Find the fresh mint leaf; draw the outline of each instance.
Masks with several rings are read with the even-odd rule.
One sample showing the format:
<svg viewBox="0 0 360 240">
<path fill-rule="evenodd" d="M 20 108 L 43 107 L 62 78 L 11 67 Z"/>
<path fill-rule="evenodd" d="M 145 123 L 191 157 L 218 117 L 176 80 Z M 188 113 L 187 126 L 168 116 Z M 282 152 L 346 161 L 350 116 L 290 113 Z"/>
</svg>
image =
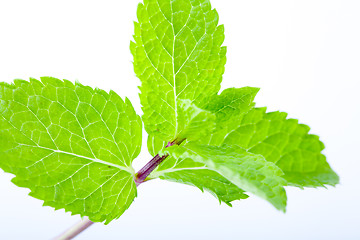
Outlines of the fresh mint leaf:
<svg viewBox="0 0 360 240">
<path fill-rule="evenodd" d="M 142 124 L 140 118 L 135 112 L 129 100 L 124 101 L 114 92 L 107 93 L 103 90 L 90 88 L 79 83 L 74 84 L 66 80 L 44 77 L 39 81 L 31 78 L 30 82 L 22 80 L 15 80 L 13 84 L 0 83 L 0 166 L 4 171 L 14 174 L 13 182 L 18 186 L 29 188 L 33 197 L 44 200 L 44 205 L 53 207 L 57 209 L 63 208 L 67 211 L 89 217 L 92 221 L 108 223 L 112 220 L 118 218 L 131 204 L 137 193 L 134 179 L 134 171 L 131 165 L 134 158 L 139 154 L 141 145 Z"/>
<path fill-rule="evenodd" d="M 37 80 L 15 80 L 13 84 L 0 83 L 0 168 L 15 175 L 13 181 L 16 185 L 31 189 L 30 195 L 44 201 L 44 205 L 89 217 L 91 221 L 108 223 L 117 218 L 129 207 L 137 194 L 137 186 L 148 180 L 156 178 L 190 185 L 209 192 L 230 207 L 233 200 L 247 199 L 246 191 L 268 201 L 278 209 L 285 211 L 287 198 L 284 186 L 313 187 L 338 184 L 339 178 L 327 162 L 322 152 L 324 146 L 317 136 L 308 133 L 310 128 L 294 119 L 287 119 L 287 114 L 280 112 L 266 113 L 266 108 L 255 108 L 254 99 L 259 89 L 250 87 L 226 89 L 218 96 L 226 59 L 226 48 L 222 46 L 224 39 L 224 27 L 218 24 L 218 14 L 211 6 L 209 0 L 145 0 L 138 7 L 134 38 L 130 46 L 134 59 L 134 70 L 141 82 L 140 100 L 144 114 L 141 121 L 127 98 L 124 102 L 114 91 L 107 92 L 67 81 L 48 77 Z M 154 158 L 135 174 L 131 164 L 140 153 L 142 132 L 142 120 L 148 133 L 148 150 Z"/>
<path fill-rule="evenodd" d="M 221 202 L 223 202 L 230 206 L 232 201 L 236 200 L 245 199 L 249 197 L 245 194 L 243 190 L 238 187 L 225 178 L 220 174 L 214 171 L 209 169 L 204 166 L 203 168 L 177 169 L 171 169 L 161 172 L 157 172 L 160 179 L 185 184 L 199 188 L 202 191 L 207 190 L 205 191 L 209 192 Z"/>
<path fill-rule="evenodd" d="M 283 177 L 287 180 L 288 185 L 300 187 L 317 187 L 327 185 L 336 185 L 339 181 L 339 177 L 330 167 L 326 160 L 326 157 L 321 153 L 324 148 L 324 144 L 320 141 L 318 136 L 309 134 L 310 129 L 307 125 L 301 124 L 295 119 L 287 119 L 287 114 L 283 112 L 274 112 L 266 113 L 266 108 L 255 108 L 248 113 L 242 116 L 238 119 L 239 127 L 233 131 L 228 133 L 222 142 L 226 144 L 237 145 L 253 153 L 263 155 L 267 161 L 273 162 L 282 169 L 285 174 Z"/>
<path fill-rule="evenodd" d="M 182 183 L 198 187 L 202 190 L 205 189 L 222 201 L 229 205 L 231 201 L 238 200 L 246 198 L 243 190 L 238 187 L 216 172 L 207 168 L 205 165 L 190 159 L 176 159 L 170 156 L 163 161 L 156 170 L 150 175 L 150 179 L 159 177 L 160 179 Z M 231 130 L 239 125 L 238 119 L 240 115 L 246 113 L 255 105 L 253 101 L 255 96 L 259 89 L 257 88 L 245 87 L 243 88 L 232 88 L 224 90 L 220 95 L 214 95 L 210 100 L 206 108 L 216 116 L 216 128 L 212 131 L 207 131 L 208 135 L 202 137 L 199 142 L 215 144 L 217 140 L 223 141 L 226 134 Z M 151 155 L 154 156 L 168 144 L 157 137 L 150 135 L 148 139 L 148 148 Z"/>
<path fill-rule="evenodd" d="M 224 145 L 219 147 L 217 146 L 202 145 L 195 142 L 189 142 L 178 146 L 174 146 L 164 149 L 164 153 L 170 154 L 174 159 L 191 159 L 197 162 L 205 164 L 206 167 L 219 173 L 231 182 L 240 188 L 246 191 L 265 199 L 275 206 L 279 210 L 285 211 L 286 203 L 286 193 L 283 186 L 286 185 L 286 181 L 282 178 L 283 174 L 282 170 L 273 163 L 271 162 L 267 162 L 262 155 L 250 153 L 243 149 L 237 146 L 232 146 Z"/>
<path fill-rule="evenodd" d="M 218 13 L 212 9 L 208 0 L 193 1 L 189 0 L 175 0 L 171 1 L 159 0 L 149 0 L 139 5 L 137 13 L 138 21 L 135 26 L 134 42 L 131 43 L 131 51 L 134 57 L 134 71 L 141 81 L 141 91 L 140 98 L 144 114 L 143 119 L 146 131 L 151 135 L 158 135 L 163 141 L 168 142 L 178 138 L 181 131 L 180 126 L 186 124 L 188 120 L 179 117 L 181 99 L 187 99 L 201 109 L 208 103 L 210 97 L 219 91 L 226 60 L 226 48 L 221 46 L 224 39 L 224 29 L 222 25 L 218 26 Z"/>
<path fill-rule="evenodd" d="M 159 137 L 152 135 L 148 135 L 147 142 L 147 147 L 149 152 L 151 156 L 154 156 L 158 154 L 167 144 L 168 143 L 164 141 Z"/>
<path fill-rule="evenodd" d="M 190 140 L 190 141 L 199 139 L 208 136 L 214 130 L 215 126 L 215 118 L 216 120 L 215 114 L 205 110 L 199 108 L 192 104 L 190 100 L 186 99 L 180 99 L 179 101 L 178 122 L 178 126 L 179 132 L 177 135 L 179 140 L 186 139 Z"/>
<path fill-rule="evenodd" d="M 246 87 L 242 88 L 229 88 L 222 91 L 220 95 L 214 95 L 210 100 L 205 109 L 210 111 L 216 114 L 216 122 L 218 123 L 218 127 L 228 127 L 229 124 L 236 122 L 238 126 L 238 119 L 242 114 L 246 113 L 250 110 L 255 106 L 254 99 L 260 88 Z"/>
<path fill-rule="evenodd" d="M 246 87 L 241 88 L 231 88 L 223 90 L 220 95 L 214 95 L 211 100 L 205 108 L 211 112 L 216 115 L 216 127 L 214 131 L 205 138 L 201 140 L 202 143 L 210 145 L 215 145 L 220 146 L 223 142 L 224 139 L 227 134 L 235 129 L 240 126 L 239 118 L 244 114 L 251 110 L 255 105 L 254 99 L 260 88 Z"/>
<path fill-rule="evenodd" d="M 218 173 L 206 167 L 204 163 L 197 162 L 189 158 L 183 159 L 176 159 L 169 155 L 150 175 L 148 179 L 153 179 L 158 178 L 169 181 L 185 184 L 197 187 L 202 191 L 207 190 L 221 202 L 223 202 L 230 206 L 232 201 L 249 198 L 244 192 L 244 191 L 235 185 Z M 154 156 L 166 147 L 166 143 L 154 136 L 149 136 L 148 141 L 148 148 L 153 157 Z"/>
</svg>

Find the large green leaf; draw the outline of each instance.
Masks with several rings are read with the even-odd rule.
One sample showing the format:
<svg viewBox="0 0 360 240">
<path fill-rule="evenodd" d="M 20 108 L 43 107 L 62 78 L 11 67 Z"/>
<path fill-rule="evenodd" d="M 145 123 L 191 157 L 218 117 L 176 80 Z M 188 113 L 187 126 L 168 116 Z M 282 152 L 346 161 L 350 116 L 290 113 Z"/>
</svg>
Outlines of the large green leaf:
<svg viewBox="0 0 360 240">
<path fill-rule="evenodd" d="M 140 153 L 142 128 L 141 119 L 136 114 L 129 100 L 124 101 L 114 92 L 107 93 L 102 90 L 84 86 L 78 83 L 74 84 L 68 81 L 45 77 L 38 81 L 32 78 L 29 82 L 21 80 L 15 80 L 13 84 L 0 83 L 0 166 L 4 171 L 15 174 L 13 181 L 17 186 L 29 188 L 33 197 L 44 200 L 44 204 L 58 209 L 63 208 L 67 211 L 89 217 L 93 221 L 110 221 L 117 218 L 129 207 L 136 195 L 136 187 L 133 179 L 134 171 L 131 166 L 132 160 Z"/>
<path fill-rule="evenodd" d="M 255 108 L 238 119 L 240 127 L 229 133 L 225 137 L 222 142 L 228 144 L 234 144 L 246 149 L 250 152 L 263 155 L 267 161 L 271 161 L 281 168 L 285 174 L 284 177 L 288 182 L 289 185 L 300 187 L 316 187 L 326 185 L 335 185 L 339 182 L 339 178 L 336 173 L 332 170 L 326 160 L 326 157 L 321 153 L 324 148 L 324 144 L 320 141 L 318 136 L 314 135 L 308 133 L 310 129 L 307 125 L 301 124 L 295 119 L 287 119 L 287 114 L 282 112 L 274 112 L 266 113 L 266 108 Z"/>
<path fill-rule="evenodd" d="M 193 142 L 189 142 L 178 146 L 174 146 L 162 150 L 176 159 L 191 159 L 197 162 L 205 164 L 206 167 L 219 173 L 228 180 L 240 188 L 245 190 L 267 200 L 277 208 L 277 209 L 285 211 L 286 203 L 286 193 L 283 186 L 286 185 L 286 181 L 282 178 L 283 172 L 274 163 L 266 161 L 261 155 L 250 153 L 239 147 L 235 146 L 230 146 L 224 145 L 219 147 L 215 146 L 203 145 Z"/>
<path fill-rule="evenodd" d="M 181 126 L 189 120 L 179 117 L 180 105 L 180 99 L 186 99 L 202 109 L 208 102 L 210 97 L 218 92 L 224 69 L 226 48 L 221 46 L 224 39 L 224 26 L 218 26 L 218 13 L 212 9 L 208 0 L 147 0 L 140 4 L 137 11 L 138 21 L 135 25 L 134 42 L 131 43 L 131 51 L 134 57 L 134 71 L 141 81 L 141 92 L 140 97 L 144 112 L 143 119 L 146 130 L 150 135 L 154 134 L 160 136 L 166 142 L 176 139 L 181 131 Z"/>
</svg>

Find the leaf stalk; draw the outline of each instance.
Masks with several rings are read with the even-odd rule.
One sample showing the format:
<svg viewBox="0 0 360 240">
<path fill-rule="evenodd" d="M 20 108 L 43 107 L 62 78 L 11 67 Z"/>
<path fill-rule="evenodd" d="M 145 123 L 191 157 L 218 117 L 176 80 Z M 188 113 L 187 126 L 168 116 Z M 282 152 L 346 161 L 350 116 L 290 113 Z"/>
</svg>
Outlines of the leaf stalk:
<svg viewBox="0 0 360 240">
<path fill-rule="evenodd" d="M 93 222 L 87 218 L 85 218 L 73 226 L 57 237 L 52 240 L 67 240 L 72 239 L 89 227 L 93 224 L 95 223 Z"/>
<path fill-rule="evenodd" d="M 146 179 L 153 170 L 165 160 L 168 156 L 168 154 L 161 156 L 158 154 L 152 159 L 142 168 L 135 174 L 134 180 L 136 184 L 136 186 L 138 186 L 142 183 L 146 181 Z M 173 141 L 168 143 L 165 148 L 172 146 L 176 144 L 180 144 L 175 140 Z"/>
</svg>

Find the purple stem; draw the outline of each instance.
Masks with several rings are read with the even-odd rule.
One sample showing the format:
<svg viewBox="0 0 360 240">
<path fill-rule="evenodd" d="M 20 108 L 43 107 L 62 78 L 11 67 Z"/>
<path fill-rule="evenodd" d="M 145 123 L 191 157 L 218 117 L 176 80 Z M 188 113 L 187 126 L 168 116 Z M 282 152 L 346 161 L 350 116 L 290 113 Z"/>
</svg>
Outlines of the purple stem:
<svg viewBox="0 0 360 240">
<path fill-rule="evenodd" d="M 146 181 L 145 180 L 152 171 L 168 157 L 168 154 L 161 156 L 158 153 L 153 159 L 148 162 L 145 166 L 136 173 L 134 181 L 135 181 L 136 185 L 137 186 L 138 186 L 142 183 Z M 168 143 L 165 148 L 172 146 L 178 143 L 175 141 Z"/>
</svg>

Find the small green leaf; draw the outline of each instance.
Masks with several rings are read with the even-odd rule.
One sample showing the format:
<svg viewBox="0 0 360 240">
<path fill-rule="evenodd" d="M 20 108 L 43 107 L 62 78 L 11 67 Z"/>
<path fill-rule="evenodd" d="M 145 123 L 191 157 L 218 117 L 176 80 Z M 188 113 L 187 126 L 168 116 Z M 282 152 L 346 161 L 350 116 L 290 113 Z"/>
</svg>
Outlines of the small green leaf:
<svg viewBox="0 0 360 240">
<path fill-rule="evenodd" d="M 181 110 L 181 99 L 187 99 L 200 108 L 204 107 L 208 102 L 210 97 L 219 91 L 226 60 L 226 48 L 221 46 L 224 39 L 224 29 L 222 25 L 218 27 L 218 13 L 212 9 L 208 0 L 193 1 L 189 0 L 146 0 L 143 4 L 139 4 L 137 13 L 138 21 L 135 26 L 134 42 L 131 43 L 131 51 L 134 57 L 134 69 L 136 74 L 141 81 L 141 91 L 140 98 L 144 114 L 143 119 L 146 131 L 151 135 L 158 135 L 163 141 L 168 142 L 176 139 L 181 130 L 180 126 L 188 123 L 180 122 L 184 120 L 178 117 Z"/>
<path fill-rule="evenodd" d="M 245 114 L 253 108 L 255 104 L 254 99 L 260 88 L 246 87 L 242 88 L 231 88 L 223 90 L 220 95 L 216 95 L 211 98 L 211 100 L 205 108 L 210 111 L 216 115 L 216 127 L 214 131 L 206 137 L 202 138 L 201 142 L 204 144 L 219 146 L 223 143 L 224 139 L 229 133 L 241 125 L 239 120 L 243 114 Z"/>
<path fill-rule="evenodd" d="M 179 129 L 177 135 L 179 140 L 187 139 L 191 141 L 200 139 L 207 136 L 211 134 L 215 127 L 215 115 L 208 111 L 203 110 L 199 108 L 192 104 L 190 100 L 186 99 L 187 100 L 179 100 L 178 128 Z"/>
<path fill-rule="evenodd" d="M 148 152 L 149 150 L 150 155 L 154 157 L 156 155 L 167 145 L 167 142 L 163 141 L 160 137 L 152 135 L 148 135 L 147 144 Z"/>
<path fill-rule="evenodd" d="M 216 121 L 220 127 L 228 127 L 228 125 L 237 124 L 238 126 L 238 119 L 242 114 L 246 113 L 253 108 L 255 104 L 254 99 L 256 95 L 260 89 L 251 87 L 245 87 L 241 88 L 229 88 L 222 91 L 220 95 L 216 95 L 212 97 L 205 109 L 210 111 L 216 114 Z"/>
<path fill-rule="evenodd" d="M 250 153 L 239 147 L 224 145 L 220 147 L 198 144 L 194 142 L 189 142 L 179 146 L 174 146 L 164 149 L 164 153 L 170 154 L 174 158 L 178 160 L 185 159 L 191 159 L 197 162 L 205 164 L 206 167 L 219 173 L 241 189 L 254 194 L 268 201 L 280 210 L 285 211 L 286 203 L 286 193 L 283 186 L 286 185 L 286 181 L 282 178 L 283 172 L 274 164 L 265 160 L 261 155 Z"/>
<path fill-rule="evenodd" d="M 141 119 L 135 112 L 129 100 L 123 101 L 115 92 L 106 93 L 105 91 L 84 86 L 78 83 L 74 84 L 66 80 L 62 81 L 54 78 L 41 78 L 41 82 L 31 78 L 30 82 L 16 79 L 13 84 L 0 83 L 0 167 L 5 171 L 16 175 L 13 181 L 17 186 L 29 188 L 33 197 L 44 200 L 44 205 L 51 206 L 57 209 L 63 208 L 67 211 L 89 217 L 92 221 L 108 223 L 112 220 L 118 218 L 131 204 L 137 193 L 134 179 L 134 171 L 131 165 L 132 161 L 140 153 L 142 128 Z"/>
<path fill-rule="evenodd" d="M 287 180 L 289 185 L 300 187 L 315 187 L 324 186 L 325 184 L 334 186 L 339 182 L 339 178 L 336 173 L 332 170 L 326 160 L 326 157 L 321 153 L 324 148 L 324 144 L 320 141 L 318 136 L 314 135 L 308 133 L 310 129 L 307 125 L 301 124 L 295 119 L 287 119 L 287 114 L 282 112 L 274 112 L 266 113 L 266 108 L 255 108 L 238 119 L 240 127 L 227 134 L 222 143 L 230 144 L 234 144 L 246 149 L 250 152 L 263 155 L 267 161 L 271 161 L 281 168 L 285 174 L 283 177 Z"/>
<path fill-rule="evenodd" d="M 179 169 L 170 170 L 162 172 L 158 172 L 160 179 L 189 185 L 194 186 L 198 188 L 202 191 L 206 190 L 216 197 L 221 202 L 223 202 L 230 206 L 232 201 L 237 200 L 249 198 L 244 192 L 244 191 L 235 185 L 218 173 L 214 171 L 208 169 L 204 166 L 203 168 Z"/>
</svg>

